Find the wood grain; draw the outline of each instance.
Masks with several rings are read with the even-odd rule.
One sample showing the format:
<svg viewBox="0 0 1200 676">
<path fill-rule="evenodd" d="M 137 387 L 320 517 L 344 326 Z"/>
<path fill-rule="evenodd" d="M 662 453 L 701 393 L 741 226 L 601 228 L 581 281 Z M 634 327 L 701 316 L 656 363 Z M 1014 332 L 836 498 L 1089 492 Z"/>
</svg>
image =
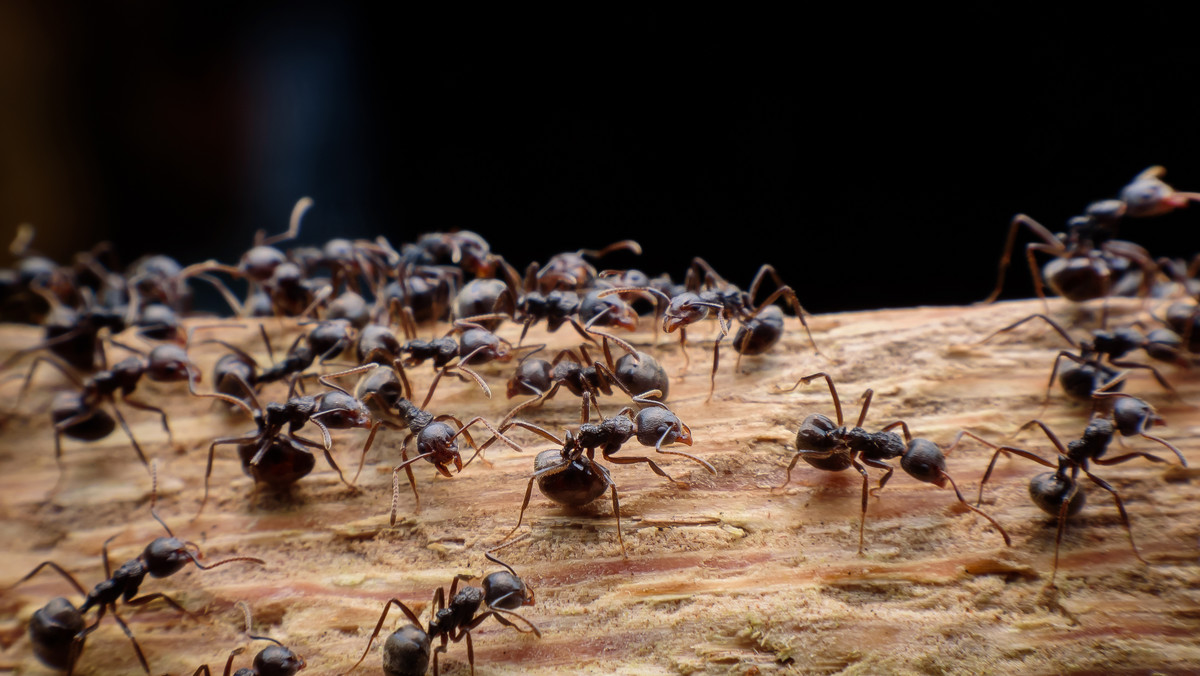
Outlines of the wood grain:
<svg viewBox="0 0 1200 676">
<path fill-rule="evenodd" d="M 915 434 L 947 445 L 962 427 L 999 442 L 1037 414 L 1068 440 L 1082 432 L 1089 412 L 1056 391 L 1043 413 L 1040 399 L 1061 338 L 1032 324 L 980 346 L 986 334 L 1042 308 L 1032 301 L 963 308 L 926 308 L 819 316 L 811 322 L 822 355 L 814 354 L 799 330 L 763 357 L 744 358 L 735 376 L 732 349 L 724 351 L 714 399 L 706 402 L 711 339 L 691 348 L 688 370 L 677 344 L 663 339 L 656 353 L 673 377 L 670 404 L 694 432 L 693 452 L 718 468 L 716 477 L 686 459 L 664 455 L 660 465 L 686 486 L 673 485 L 640 465 L 614 466 L 629 557 L 622 557 L 607 499 L 577 511 L 555 506 L 535 492 L 521 530 L 528 537 L 501 554 L 537 591 L 537 605 L 522 612 L 545 634 L 540 640 L 488 622 L 473 633 L 477 674 L 644 673 L 1194 673 L 1200 670 L 1200 520 L 1194 471 L 1139 461 L 1096 470 L 1124 496 L 1145 566 L 1135 558 L 1110 497 L 1089 489 L 1089 506 L 1068 524 L 1056 593 L 1047 589 L 1056 526 L 1027 499 L 1027 480 L 1042 469 L 1023 459 L 1000 460 L 983 505 L 1014 537 L 1011 549 L 985 520 L 960 507 L 949 492 L 897 473 L 867 513 L 865 556 L 856 556 L 860 478 L 853 471 L 830 475 L 799 463 L 787 488 L 780 490 L 798 422 L 810 412 L 832 413 L 828 392 L 819 381 L 778 395 L 803 375 L 822 370 L 833 373 L 850 420 L 866 387 L 876 390 L 867 428 L 904 418 Z M 160 511 L 179 536 L 198 542 L 209 561 L 236 554 L 261 557 L 267 566 L 234 565 L 146 581 L 142 592 L 165 592 L 202 617 L 191 620 L 157 604 L 123 611 L 156 673 L 189 674 L 203 662 L 219 668 L 231 648 L 245 644 L 235 601 L 251 603 L 257 630 L 284 642 L 309 660 L 308 674 L 342 673 L 358 659 L 385 600 L 395 597 L 424 612 L 434 590 L 458 573 L 482 575 L 495 569 L 482 555 L 515 525 L 534 453 L 548 445 L 530 433 L 513 433 L 527 452 L 496 448 L 449 481 L 421 462 L 416 467 L 423 509 L 417 514 L 406 486 L 401 494 L 402 521 L 388 527 L 391 473 L 404 433 L 381 432 L 354 494 L 318 458 L 318 470 L 283 495 L 254 489 L 229 447 L 218 451 L 211 503 L 196 520 L 208 441 L 252 429 L 247 419 L 188 397 L 183 386 L 150 384 L 143 396 L 168 408 L 177 445 L 170 448 L 156 416 L 131 411 L 134 432 L 158 463 Z M 103 579 L 99 550 L 108 537 L 115 564 L 133 557 L 162 530 L 149 516 L 150 479 L 120 431 L 99 443 L 64 442 L 68 467 L 61 492 L 46 500 L 57 478 L 47 403 L 64 381 L 47 369 L 0 436 L 0 586 L 7 587 L 42 560 L 55 559 L 89 587 Z M 33 610 L 72 589 L 55 575 L 46 572 L 0 596 L 0 669 L 46 674 L 32 656 L 24 627 Z M 1148 377 L 1136 373 L 1126 389 L 1152 402 L 1170 423 L 1159 431 L 1200 468 L 1200 377 L 1168 368 L 1166 373 L 1187 403 L 1173 401 Z M 501 396 L 512 364 L 481 369 L 497 396 L 489 401 L 467 384 L 444 381 L 433 410 L 499 420 L 512 404 Z M 128 642 L 109 619 L 88 641 L 79 674 L 140 674 Z M 991 452 L 967 442 L 949 457 L 949 472 L 973 496 Z M 579 400 L 564 392 L 528 418 L 556 431 L 578 423 Z M 352 473 L 365 431 L 335 432 L 335 458 Z M 37 329 L 5 326 L 0 332 L 0 357 L 37 340 Z M 1080 333 L 1096 323 L 1090 312 L 1052 300 L 1052 311 Z M 443 673 L 467 673 L 465 645 L 451 645 Z M 1052 458 L 1042 435 L 1025 432 L 1016 443 Z M 224 337 L 254 348 L 255 331 L 228 328 Z M 283 345 L 296 329 L 268 321 L 275 345 Z M 0 406 L 11 407 L 19 384 L 7 381 L 0 390 Z M 207 379 L 218 350 L 194 351 Z M 1142 311 L 1133 301 L 1113 307 L 1118 321 Z M 380 673 L 378 647 L 356 673 Z M 566 347 L 571 332 L 531 337 Z M 1134 437 L 1127 447 L 1157 453 L 1162 447 Z M 601 402 L 607 414 L 626 404 L 616 397 Z M 428 366 L 414 371 L 422 389 L 431 376 Z M 639 332 L 633 341 L 648 347 L 654 336 Z M 283 387 L 272 386 L 265 398 L 283 398 Z"/>
</svg>

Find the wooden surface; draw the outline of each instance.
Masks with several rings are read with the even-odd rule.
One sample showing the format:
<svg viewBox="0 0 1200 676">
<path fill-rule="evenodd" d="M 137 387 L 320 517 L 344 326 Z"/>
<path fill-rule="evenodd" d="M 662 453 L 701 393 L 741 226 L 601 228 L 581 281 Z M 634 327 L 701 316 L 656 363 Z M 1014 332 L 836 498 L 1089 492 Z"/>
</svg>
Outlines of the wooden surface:
<svg viewBox="0 0 1200 676">
<path fill-rule="evenodd" d="M 810 412 L 833 413 L 826 387 L 817 381 L 785 395 L 772 392 L 820 369 L 833 373 L 851 423 L 864 388 L 876 390 L 867 428 L 905 418 L 915 434 L 946 445 L 962 427 L 999 442 L 1040 411 L 1045 380 L 1061 340 L 1035 324 L 977 346 L 987 333 L 1042 308 L 1037 302 L 963 308 L 929 308 L 820 316 L 811 323 L 823 354 L 815 356 L 798 330 L 765 356 L 742 359 L 743 374 L 733 374 L 733 350 L 724 350 L 716 397 L 706 403 L 710 350 L 694 345 L 686 372 L 677 343 L 664 341 L 655 354 L 673 375 L 670 405 L 694 431 L 693 452 L 717 467 L 716 477 L 686 459 L 662 455 L 662 466 L 688 486 L 674 486 L 641 465 L 614 466 L 629 558 L 622 557 L 607 499 L 577 511 L 555 506 L 535 492 L 521 530 L 529 536 L 501 554 L 536 591 L 538 604 L 521 612 L 545 634 L 540 640 L 488 622 L 473 632 L 477 673 L 1107 673 L 1200 672 L 1200 522 L 1195 471 L 1138 461 L 1095 470 L 1122 492 L 1146 566 L 1134 558 L 1111 498 L 1089 486 L 1089 506 L 1068 524 L 1056 594 L 1047 590 L 1056 526 L 1027 497 L 1028 478 L 1043 470 L 1025 459 L 1000 460 L 984 506 L 1013 536 L 1011 549 L 985 520 L 959 507 L 951 494 L 897 473 L 867 514 L 865 556 L 856 556 L 860 479 L 853 471 L 833 475 L 799 464 L 787 489 L 772 489 L 782 483 L 798 423 Z M 514 526 L 535 452 L 549 445 L 527 432 L 514 432 L 525 454 L 497 445 L 487 454 L 494 467 L 474 463 L 454 479 L 439 478 L 426 462 L 415 465 L 423 508 L 416 514 L 407 487 L 401 495 L 402 521 L 388 528 L 391 471 L 404 433 L 381 432 L 354 494 L 318 459 L 317 470 L 284 495 L 254 490 L 229 447 L 218 450 L 211 504 L 196 521 L 207 442 L 215 436 L 252 430 L 249 420 L 187 397 L 182 385 L 150 385 L 143 397 L 168 407 L 178 447 L 170 448 L 155 416 L 130 411 L 135 433 L 159 464 L 159 510 L 179 536 L 198 542 L 210 562 L 230 555 L 261 556 L 266 566 L 237 564 L 145 581 L 142 593 L 165 592 L 203 618 L 193 621 L 157 604 L 123 611 L 156 673 L 189 674 L 202 662 L 220 668 L 229 650 L 244 644 L 236 600 L 253 606 L 257 631 L 278 638 L 308 659 L 310 674 L 341 673 L 358 659 L 385 600 L 396 596 L 424 614 L 434 589 L 461 573 L 480 575 L 496 570 L 482 555 Z M 114 565 L 135 556 L 162 530 L 149 515 L 150 479 L 120 431 L 97 443 L 64 442 L 67 471 L 61 492 L 46 502 L 57 476 L 46 404 L 63 380 L 47 370 L 0 436 L 0 586 L 7 587 L 43 559 L 57 560 L 89 587 L 103 579 L 99 550 L 109 537 Z M 32 656 L 24 627 L 31 613 L 56 595 L 81 601 L 59 577 L 47 572 L 0 595 L 0 670 L 46 674 Z M 1165 368 L 1188 404 L 1171 401 L 1147 375 L 1134 375 L 1127 389 L 1156 405 L 1170 425 L 1159 431 L 1200 468 L 1200 376 Z M 513 403 L 502 399 L 511 364 L 480 369 L 498 395 L 490 401 L 464 383 L 444 382 L 432 410 L 499 420 Z M 109 619 L 88 641 L 78 673 L 140 673 L 127 640 Z M 991 453 L 970 442 L 949 456 L 949 473 L 972 496 Z M 1086 425 L 1087 407 L 1065 399 L 1057 388 L 1042 417 L 1067 441 Z M 578 422 L 579 400 L 564 392 L 528 418 L 557 431 Z M 335 432 L 335 458 L 353 469 L 365 431 Z M 1051 309 L 1079 335 L 1095 325 L 1095 317 L 1056 300 Z M 6 327 L 0 334 L 0 356 L 37 340 L 37 329 Z M 467 673 L 465 645 L 452 643 L 442 673 Z M 1026 431 L 1016 443 L 1052 459 L 1043 436 Z M 208 382 L 216 349 L 194 354 Z M 356 673 L 381 673 L 378 646 Z M 278 347 L 293 333 L 273 320 L 267 324 Z M 230 329 L 225 337 L 254 346 L 255 332 Z M 13 406 L 17 383 L 0 388 L 0 406 Z M 1134 437 L 1126 447 L 1160 453 L 1158 445 Z M 1116 319 L 1137 314 L 1140 303 L 1116 306 Z M 427 366 L 413 370 L 422 391 L 431 376 Z M 601 403 L 609 415 L 627 403 L 615 397 Z M 550 340 L 567 346 L 573 333 L 563 329 Z M 283 387 L 270 387 L 265 399 L 282 398 Z M 260 641 L 234 666 L 247 666 Z M 703 342 L 713 329 L 691 331 Z"/>
</svg>

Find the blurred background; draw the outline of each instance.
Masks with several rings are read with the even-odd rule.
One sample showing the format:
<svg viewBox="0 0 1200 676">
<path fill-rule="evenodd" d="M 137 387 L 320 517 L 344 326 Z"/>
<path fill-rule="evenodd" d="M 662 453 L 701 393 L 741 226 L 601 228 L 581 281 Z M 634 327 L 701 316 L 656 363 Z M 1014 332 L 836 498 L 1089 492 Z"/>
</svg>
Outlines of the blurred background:
<svg viewBox="0 0 1200 676">
<path fill-rule="evenodd" d="M 127 263 L 146 251 L 166 253 L 186 263 L 212 258 L 234 263 L 259 228 L 279 233 L 299 196 L 315 198 L 298 243 L 383 234 L 397 244 L 433 230 L 474 229 L 518 268 L 558 252 L 634 238 L 646 249 L 641 260 L 622 253 L 600 264 L 681 275 L 693 256 L 703 256 L 733 282 L 746 285 L 762 262 L 772 262 L 811 312 L 974 302 L 989 294 L 1010 217 L 1024 211 L 1056 232 L 1091 201 L 1111 196 L 1149 164 L 1165 165 L 1175 188 L 1200 191 L 1200 131 L 1194 27 L 1163 6 L 1147 3 L 1121 16 L 1083 15 L 1056 7 L 1025 15 L 995 4 L 926 17 L 906 10 L 820 9 L 804 16 L 690 14 L 654 7 L 543 12 L 503 9 L 434 14 L 304 2 L 219 9 L 190 4 L 135 2 L 70 6 L 11 1 L 0 5 L 0 238 L 6 246 L 20 222 L 37 226 L 34 248 L 58 260 L 108 239 Z M 1121 233 L 1160 257 L 1195 254 L 1200 204 L 1169 216 L 1129 222 Z M 1019 259 L 1004 297 L 1031 296 L 1028 271 Z"/>
</svg>

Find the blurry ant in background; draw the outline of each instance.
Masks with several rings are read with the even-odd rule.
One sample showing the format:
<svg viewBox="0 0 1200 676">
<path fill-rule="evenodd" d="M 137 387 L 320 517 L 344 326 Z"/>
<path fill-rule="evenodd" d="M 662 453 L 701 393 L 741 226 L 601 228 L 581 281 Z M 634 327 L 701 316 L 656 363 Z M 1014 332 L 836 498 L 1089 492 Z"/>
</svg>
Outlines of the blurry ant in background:
<svg viewBox="0 0 1200 676">
<path fill-rule="evenodd" d="M 386 637 L 382 654 L 384 675 L 393 676 L 421 675 L 427 671 L 432 651 L 434 675 L 439 674 L 438 655 L 447 652 L 448 644 L 466 639 L 469 668 L 474 675 L 474 655 L 471 631 L 490 618 L 521 633 L 531 633 L 540 638 L 541 633 L 537 626 L 515 611 L 521 607 L 535 605 L 535 591 L 518 577 L 511 566 L 495 557 L 492 553 L 523 540 L 519 538 L 485 551 L 485 558 L 506 569 L 491 573 L 483 579 L 481 587 L 465 586 L 459 591 L 458 582 L 473 579 L 468 575 L 456 575 L 447 594 L 441 586 L 434 593 L 428 630 L 421 630 L 419 616 L 396 597 L 388 600 L 361 657 L 346 673 L 358 667 L 370 652 L 372 643 L 380 634 L 390 608 L 394 605 L 404 613 L 410 622 Z M 431 651 L 432 641 L 440 638 L 440 645 Z M 518 620 L 529 628 L 524 629 L 512 620 Z"/>
<path fill-rule="evenodd" d="M 49 667 L 66 670 L 70 675 L 82 651 L 87 637 L 96 630 L 106 613 L 111 613 L 132 644 L 142 668 L 149 675 L 150 670 L 142 650 L 132 632 L 117 611 L 116 602 L 122 599 L 126 605 L 138 606 L 159 599 L 186 615 L 192 614 L 164 593 L 154 593 L 138 596 L 139 589 L 147 575 L 156 578 L 168 577 L 180 571 L 189 563 L 204 571 L 235 562 L 264 563 L 261 559 L 241 556 L 228 558 L 208 565 L 201 563 L 199 547 L 194 543 L 177 539 L 156 511 L 156 473 L 152 472 L 154 479 L 150 511 L 152 516 L 166 531 L 169 536 L 157 538 L 147 545 L 139 556 L 126 562 L 113 573 L 108 558 L 108 545 L 116 536 L 105 541 L 102 547 L 102 558 L 107 579 L 87 592 L 71 574 L 54 561 L 44 561 L 7 589 L 10 590 L 33 577 L 44 568 L 50 568 L 69 582 L 86 600 L 77 608 L 63 597 L 56 598 L 34 613 L 29 626 L 30 638 L 36 657 Z M 97 609 L 96 620 L 87 626 L 84 616 L 92 607 Z"/>
<path fill-rule="evenodd" d="M 1079 474 L 1083 473 L 1092 483 L 1111 493 L 1129 538 L 1131 549 L 1140 562 L 1145 563 L 1135 544 L 1129 519 L 1123 502 L 1115 488 L 1089 471 L 1089 463 L 1094 462 L 1099 465 L 1117 465 L 1140 457 L 1159 463 L 1168 463 L 1163 458 L 1144 452 L 1137 451 L 1107 458 L 1103 457 L 1115 434 L 1114 424 L 1102 417 L 1093 417 L 1079 439 L 1064 445 L 1045 423 L 1035 419 L 1024 424 L 1017 432 L 1036 425 L 1042 430 L 1058 452 L 1057 464 L 1046 460 L 1032 452 L 1012 446 L 999 446 L 965 430 L 959 433 L 955 446 L 964 435 L 996 450 L 980 483 L 977 505 L 982 503 L 983 490 L 1001 454 L 1010 454 L 1028 459 L 1055 470 L 1034 476 L 1029 485 L 1030 497 L 1039 508 L 1058 519 L 1053 570 L 1050 584 L 1053 585 L 1059 562 L 1059 551 L 1067 518 L 1083 509 L 1085 496 L 1079 481 Z M 1180 454 L 1180 462 L 1186 466 L 1186 462 Z"/>
<path fill-rule="evenodd" d="M 1143 171 L 1121 190 L 1119 199 L 1102 200 L 1088 205 L 1083 215 L 1068 220 L 1067 232 L 1055 234 L 1025 214 L 1018 214 L 1013 218 L 1000 262 L 996 287 L 983 303 L 993 303 L 1000 295 L 1018 230 L 1023 225 L 1040 240 L 1026 245 L 1026 253 L 1037 296 L 1045 302 L 1044 284 L 1048 284 L 1055 293 L 1073 302 L 1079 303 L 1108 296 L 1115 281 L 1134 264 L 1142 270 L 1142 296 L 1146 293 L 1157 268 L 1146 250 L 1131 242 L 1114 239 L 1118 224 L 1124 216 L 1137 218 L 1161 215 L 1200 199 L 1200 193 L 1177 192 L 1160 179 L 1166 170 L 1156 165 Z M 1038 266 L 1035 255 L 1038 251 L 1055 257 L 1042 269 Z"/>
<path fill-rule="evenodd" d="M 304 659 L 275 639 L 265 636 L 251 634 L 252 624 L 249 606 L 240 600 L 237 604 L 244 613 L 246 637 L 251 640 L 266 641 L 274 644 L 265 648 L 255 656 L 252 667 L 239 669 L 235 676 L 293 676 L 299 671 L 307 666 Z M 245 647 L 239 647 L 230 652 L 222 676 L 231 676 L 233 659 L 245 651 Z M 213 676 L 209 668 L 207 664 L 199 667 L 191 676 Z"/>
<path fill-rule="evenodd" d="M 852 467 L 863 476 L 858 555 L 863 555 L 865 518 L 869 494 L 876 494 L 884 488 L 895 468 L 883 461 L 895 458 L 901 458 L 901 468 L 916 480 L 942 487 L 948 482 L 963 505 L 982 516 L 995 526 L 1007 544 L 1011 544 L 1009 536 L 992 517 L 968 504 L 945 469 L 945 455 L 937 445 L 927 439 L 913 439 L 904 420 L 885 425 L 879 432 L 870 432 L 862 428 L 873 397 L 873 389 L 864 391 L 862 407 L 855 426 L 848 429 L 844 424 L 841 406 L 832 377 L 828 373 L 821 372 L 800 378 L 794 386 L 778 393 L 790 392 L 816 378 L 825 378 L 833 401 L 837 420 L 836 424 L 823 414 L 809 414 L 802 423 L 796 437 L 796 453 L 788 467 L 786 480 L 779 489 L 790 483 L 790 475 L 798 461 L 802 459 L 814 468 L 825 471 L 839 472 Z M 869 476 L 863 465 L 886 471 L 876 488 L 869 491 Z M 891 429 L 903 427 L 904 441 Z"/>
<path fill-rule="evenodd" d="M 62 458 L 61 438 L 65 436 L 82 441 L 95 441 L 107 437 L 115 428 L 114 419 L 101 407 L 106 403 L 130 441 L 142 464 L 150 468 L 146 456 L 117 405 L 117 400 L 131 407 L 156 413 L 160 416 L 170 445 L 174 444 L 166 412 L 161 408 L 131 398 L 143 376 L 154 382 L 182 382 L 199 375 L 183 348 L 169 344 L 156 347 L 146 356 L 131 356 L 115 364 L 111 370 L 103 370 L 86 379 L 81 379 L 71 368 L 49 354 L 35 357 L 17 397 L 18 405 L 24 399 L 39 364 L 46 363 L 56 368 L 77 388 L 75 392 L 63 391 L 56 393 L 50 405 L 55 437 L 55 459 L 59 467 L 59 483 L 65 470 Z M 17 411 L 15 407 L 2 418 L 6 421 Z M 140 354 L 131 348 L 123 348 Z"/>
<path fill-rule="evenodd" d="M 1149 370 L 1161 386 L 1178 399 L 1178 394 L 1161 373 L 1151 365 L 1121 360 L 1125 355 L 1140 348 L 1153 358 L 1179 365 L 1186 365 L 1180 353 L 1169 346 L 1154 342 L 1133 328 L 1119 328 L 1112 331 L 1100 330 L 1093 331 L 1090 340 L 1076 341 L 1053 319 L 1043 314 L 1033 314 L 996 331 L 980 342 L 987 343 L 998 335 L 1015 329 L 1030 320 L 1039 319 L 1047 323 L 1073 347 L 1080 351 L 1078 355 L 1062 350 L 1056 356 L 1046 389 L 1045 401 L 1048 402 L 1056 373 L 1065 394 L 1083 402 L 1091 399 L 1093 392 L 1106 388 L 1119 389 L 1125 377 L 1116 368 Z M 1070 360 L 1078 365 L 1058 370 L 1062 359 Z"/>
</svg>

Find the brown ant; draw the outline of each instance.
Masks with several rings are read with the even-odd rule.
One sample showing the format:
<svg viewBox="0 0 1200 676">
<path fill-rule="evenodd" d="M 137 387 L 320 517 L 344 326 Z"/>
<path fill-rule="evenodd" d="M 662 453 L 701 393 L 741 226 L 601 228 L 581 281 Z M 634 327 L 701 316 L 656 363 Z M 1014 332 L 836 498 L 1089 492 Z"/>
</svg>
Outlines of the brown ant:
<svg viewBox="0 0 1200 676">
<path fill-rule="evenodd" d="M 1116 368 L 1149 370 L 1162 387 L 1175 396 L 1179 395 L 1160 372 L 1150 365 L 1120 360 L 1128 353 L 1140 348 L 1156 359 L 1171 357 L 1170 361 L 1179 365 L 1181 356 L 1178 352 L 1152 342 L 1145 336 L 1133 328 L 1120 328 L 1113 331 L 1098 330 L 1093 332 L 1090 340 L 1076 341 L 1053 319 L 1043 314 L 1033 314 L 994 332 L 981 342 L 985 343 L 1001 333 L 1008 332 L 1033 319 L 1040 319 L 1046 322 L 1073 347 L 1080 351 L 1076 355 L 1064 350 L 1057 354 L 1047 385 L 1045 401 L 1049 400 L 1056 373 L 1065 394 L 1077 400 L 1089 400 L 1095 391 L 1109 388 L 1118 390 L 1124 377 Z M 1065 368 L 1058 372 L 1061 359 L 1073 361 L 1077 366 Z"/>
<path fill-rule="evenodd" d="M 997 528 L 1007 545 L 1011 544 L 1009 536 L 992 517 L 967 503 L 945 468 L 945 455 L 936 444 L 928 440 L 912 437 L 904 421 L 893 422 L 877 432 L 870 432 L 862 428 L 873 396 L 873 389 L 864 391 L 862 407 L 855 427 L 849 429 L 844 425 L 842 409 L 833 380 L 827 373 L 819 372 L 802 378 L 791 388 L 780 392 L 790 392 L 803 383 L 819 378 L 826 379 L 834 405 L 837 419 L 836 424 L 823 414 L 809 414 L 802 423 L 796 437 L 796 453 L 788 467 L 786 480 L 780 489 L 789 484 L 792 471 L 800 459 L 819 470 L 837 472 L 853 467 L 863 476 L 858 555 L 863 555 L 865 517 L 868 505 L 868 495 L 878 495 L 896 469 L 884 461 L 895 458 L 901 458 L 901 468 L 916 480 L 943 488 L 949 482 L 961 504 L 985 518 Z M 869 476 L 863 465 L 885 470 L 876 488 L 869 490 Z M 902 427 L 904 439 L 890 430 Z"/>
<path fill-rule="evenodd" d="M 362 656 L 346 673 L 358 667 L 370 652 L 371 646 L 380 633 L 391 606 L 396 605 L 410 622 L 388 636 L 383 647 L 383 671 L 386 676 L 419 676 L 427 672 L 432 651 L 434 675 L 439 674 L 438 655 L 447 652 L 448 644 L 466 639 L 469 666 L 474 675 L 474 657 L 471 631 L 490 618 L 521 633 L 531 633 L 540 638 L 541 633 L 537 626 L 515 611 L 521 607 L 535 605 L 535 591 L 518 577 L 511 566 L 493 556 L 493 552 L 516 543 L 519 539 L 488 550 L 484 557 L 507 570 L 490 573 L 483 579 L 481 587 L 465 586 L 459 591 L 458 582 L 473 579 L 468 575 L 456 575 L 447 596 L 444 588 L 438 588 L 434 594 L 428 630 L 421 630 L 419 617 L 400 600 L 394 597 L 387 602 Z M 518 619 L 530 628 L 524 630 L 510 619 Z M 431 650 L 433 641 L 440 638 L 440 646 Z M 480 614 L 481 606 L 487 609 Z"/>
<path fill-rule="evenodd" d="M 1093 417 L 1080 438 L 1064 445 L 1044 422 L 1034 419 L 1021 426 L 1019 431 L 1036 425 L 1042 430 L 1058 452 L 1057 463 L 1050 462 L 1030 451 L 1011 446 L 999 446 L 965 430 L 959 433 L 955 443 L 965 435 L 995 450 L 994 454 L 980 483 L 977 505 L 982 503 L 984 486 L 990 477 L 1001 454 L 1011 454 L 1031 460 L 1054 470 L 1034 476 L 1029 485 L 1030 497 L 1039 508 L 1058 519 L 1053 570 L 1051 580 L 1052 586 L 1057 572 L 1060 546 L 1067 518 L 1083 509 L 1085 496 L 1078 481 L 1081 471 L 1092 483 L 1111 493 L 1129 538 L 1131 549 L 1140 562 L 1146 563 L 1135 544 L 1129 519 L 1122 500 L 1115 488 L 1089 471 L 1089 462 L 1105 466 L 1123 463 L 1140 457 L 1154 462 L 1167 463 L 1163 458 L 1144 452 L 1138 451 L 1107 458 L 1103 457 L 1116 432 L 1113 423 L 1102 417 Z"/>
<path fill-rule="evenodd" d="M 240 600 L 238 604 L 245 614 L 245 632 L 248 639 L 266 641 L 274 644 L 265 648 L 255 656 L 252 667 L 239 669 L 234 676 L 293 676 L 307 666 L 303 658 L 277 640 L 270 637 L 250 634 L 252 626 L 249 606 Z M 233 659 L 245 651 L 244 647 L 239 647 L 230 652 L 222 676 L 231 676 Z M 211 672 L 207 664 L 199 666 L 192 676 L 211 676 Z"/>
<path fill-rule="evenodd" d="M 170 444 L 174 444 L 166 413 L 162 408 L 133 399 L 132 395 L 143 376 L 154 382 L 180 382 L 199 375 L 183 348 L 168 344 L 156 347 L 146 356 L 132 356 L 117 363 L 109 370 L 101 371 L 86 379 L 80 379 L 71 368 L 49 355 L 35 357 L 17 397 L 18 402 L 23 400 L 39 364 L 46 363 L 56 368 L 76 386 L 77 392 L 57 392 L 50 406 L 55 432 L 55 458 L 60 470 L 60 482 L 64 471 L 61 442 L 63 436 L 83 441 L 94 441 L 107 437 L 115 428 L 114 420 L 102 407 L 106 402 L 130 441 L 142 464 L 150 467 L 139 442 L 135 438 L 117 404 L 117 400 L 131 407 L 156 413 L 160 416 Z"/>
<path fill-rule="evenodd" d="M 165 594 L 155 593 L 138 596 L 138 591 L 146 576 L 160 578 L 173 575 L 190 562 L 202 570 L 208 570 L 230 563 L 242 561 L 264 565 L 261 559 L 241 556 L 229 558 L 207 565 L 201 563 L 199 547 L 195 543 L 179 540 L 157 513 L 154 505 L 157 490 L 152 492 L 151 515 L 166 530 L 168 537 L 157 538 L 147 545 L 139 556 L 126 562 L 113 572 L 110 565 L 107 548 L 113 537 L 106 540 L 101 548 L 106 578 L 88 593 L 71 574 L 54 561 L 44 561 L 10 587 L 9 590 L 30 579 L 44 568 L 50 568 L 69 582 L 86 599 L 78 608 L 62 597 L 55 598 L 33 614 L 29 628 L 30 638 L 36 657 L 49 667 L 66 670 L 70 675 L 84 647 L 87 636 L 96 630 L 106 613 L 111 613 L 132 644 L 143 671 L 151 673 L 140 646 L 127 625 L 117 612 L 116 601 L 122 600 L 128 605 L 141 605 L 160 598 L 177 610 L 191 616 L 187 610 Z M 96 620 L 87 626 L 84 615 L 93 608 L 97 609 Z"/>
</svg>

